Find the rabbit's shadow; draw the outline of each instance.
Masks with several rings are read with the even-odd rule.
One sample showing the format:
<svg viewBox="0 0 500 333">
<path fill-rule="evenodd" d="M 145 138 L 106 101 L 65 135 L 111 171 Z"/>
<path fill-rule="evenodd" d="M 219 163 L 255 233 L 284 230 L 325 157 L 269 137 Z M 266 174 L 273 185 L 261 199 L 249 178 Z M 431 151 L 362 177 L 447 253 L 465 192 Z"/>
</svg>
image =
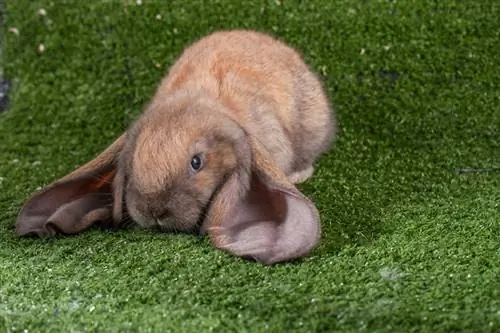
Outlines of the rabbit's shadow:
<svg viewBox="0 0 500 333">
<path fill-rule="evenodd" d="M 372 197 L 375 193 L 367 192 L 358 192 L 343 200 L 341 191 L 332 190 L 328 193 L 317 193 L 310 194 L 308 189 L 311 185 L 305 184 L 300 187 L 315 203 L 320 214 L 322 233 L 321 242 L 318 247 L 318 253 L 337 253 L 343 249 L 347 245 L 361 246 L 369 244 L 378 238 L 383 231 L 382 220 L 381 220 L 379 203 L 374 201 Z"/>
</svg>

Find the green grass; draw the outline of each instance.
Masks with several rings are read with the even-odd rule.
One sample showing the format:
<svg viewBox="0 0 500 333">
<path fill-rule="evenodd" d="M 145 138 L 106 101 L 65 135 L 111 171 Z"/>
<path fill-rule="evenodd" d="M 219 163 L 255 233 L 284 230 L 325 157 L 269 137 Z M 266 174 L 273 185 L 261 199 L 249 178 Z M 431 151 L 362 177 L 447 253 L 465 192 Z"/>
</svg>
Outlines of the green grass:
<svg viewBox="0 0 500 333">
<path fill-rule="evenodd" d="M 12 81 L 10 109 L 0 115 L 0 332 L 137 332 L 223 331 L 244 332 L 336 331 L 353 332 L 489 332 L 500 331 L 500 172 L 458 174 L 455 168 L 500 166 L 500 5 L 497 0 L 459 1 L 245 1 L 147 1 L 139 6 L 131 1 L 48 1 L 8 0 L 2 28 L 3 74 Z M 269 268 L 232 257 L 213 248 L 207 240 L 185 235 L 158 234 L 136 230 L 109 231 L 92 230 L 78 236 L 46 240 L 17 238 L 14 234 L 15 219 L 21 205 L 31 192 L 72 170 L 105 148 L 140 112 L 163 75 L 185 45 L 216 29 L 248 27 L 273 33 L 300 50 L 309 64 L 321 75 L 338 116 L 341 134 L 333 150 L 319 161 L 315 176 L 301 187 L 322 213 L 323 241 L 311 257 L 299 262 Z M 19 36 L 7 30 L 12 27 L 19 29 Z M 39 43 L 46 47 L 43 53 L 38 52 Z"/>
</svg>

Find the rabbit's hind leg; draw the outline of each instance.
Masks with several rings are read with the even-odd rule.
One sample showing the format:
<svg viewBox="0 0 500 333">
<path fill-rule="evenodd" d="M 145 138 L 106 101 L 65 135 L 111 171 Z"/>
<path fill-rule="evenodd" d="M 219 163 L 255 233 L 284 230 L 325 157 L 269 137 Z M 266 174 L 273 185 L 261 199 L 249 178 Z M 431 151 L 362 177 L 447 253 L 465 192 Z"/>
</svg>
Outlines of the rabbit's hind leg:
<svg viewBox="0 0 500 333">
<path fill-rule="evenodd" d="M 305 182 L 307 180 L 313 175 L 314 171 L 314 168 L 311 164 L 309 167 L 298 171 L 294 171 L 288 175 L 289 180 L 294 184 L 297 184 Z"/>
</svg>

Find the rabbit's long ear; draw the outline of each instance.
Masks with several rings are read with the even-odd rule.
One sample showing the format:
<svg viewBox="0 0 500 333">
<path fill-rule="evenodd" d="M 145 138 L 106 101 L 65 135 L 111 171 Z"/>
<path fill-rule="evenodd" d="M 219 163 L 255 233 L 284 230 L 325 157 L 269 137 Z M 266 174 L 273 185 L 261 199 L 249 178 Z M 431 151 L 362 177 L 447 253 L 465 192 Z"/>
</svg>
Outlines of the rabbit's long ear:
<svg viewBox="0 0 500 333">
<path fill-rule="evenodd" d="M 16 233 L 20 236 L 32 236 L 47 237 L 59 234 L 75 234 L 83 231 L 98 222 L 111 221 L 113 213 L 113 197 L 116 201 L 121 200 L 122 193 L 114 193 L 112 184 L 116 173 L 116 165 L 119 152 L 122 150 L 125 138 L 124 133 L 98 156 L 64 177 L 52 183 L 30 197 L 21 209 L 16 222 Z M 117 187 L 121 189 L 122 185 Z"/>
<path fill-rule="evenodd" d="M 255 139 L 250 143 L 251 149 L 251 166 L 242 166 L 232 174 L 216 196 L 208 213 L 208 220 L 205 229 L 215 247 L 241 257 L 256 260 L 267 265 L 291 260 L 306 256 L 312 251 L 319 241 L 320 237 L 319 215 L 315 205 L 296 188 L 270 158 L 267 153 Z"/>
</svg>

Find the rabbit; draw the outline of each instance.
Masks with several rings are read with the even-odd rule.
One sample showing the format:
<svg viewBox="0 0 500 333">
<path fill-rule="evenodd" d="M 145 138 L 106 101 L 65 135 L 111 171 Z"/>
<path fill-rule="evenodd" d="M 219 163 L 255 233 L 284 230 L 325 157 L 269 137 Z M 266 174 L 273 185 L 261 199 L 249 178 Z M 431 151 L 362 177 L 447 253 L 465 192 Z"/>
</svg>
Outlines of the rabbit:
<svg viewBox="0 0 500 333">
<path fill-rule="evenodd" d="M 34 194 L 27 201 L 18 216 L 16 230 L 19 236 L 49 237 L 61 234 L 77 234 L 98 223 L 108 227 L 122 227 L 128 217 L 141 228 L 167 232 L 172 231 L 207 235 L 214 246 L 235 256 L 260 262 L 265 265 L 295 260 L 309 255 L 320 241 L 321 231 L 319 213 L 313 202 L 296 187 L 313 176 L 315 161 L 331 147 L 336 136 L 337 124 L 333 109 L 318 77 L 305 63 L 299 52 L 274 36 L 253 30 L 219 30 L 203 37 L 185 48 L 159 84 L 151 99 L 144 107 L 143 111 L 113 143 L 94 159 Z"/>
</svg>

